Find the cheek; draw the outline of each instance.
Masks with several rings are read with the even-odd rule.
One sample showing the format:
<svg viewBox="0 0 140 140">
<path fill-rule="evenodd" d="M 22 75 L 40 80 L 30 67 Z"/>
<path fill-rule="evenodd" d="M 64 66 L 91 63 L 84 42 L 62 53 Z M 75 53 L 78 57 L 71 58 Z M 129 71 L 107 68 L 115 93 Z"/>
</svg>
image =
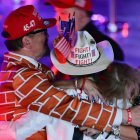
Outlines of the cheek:
<svg viewBox="0 0 140 140">
<path fill-rule="evenodd" d="M 46 39 L 45 35 L 42 34 L 42 36 L 40 36 L 39 41 L 40 44 L 44 44 Z"/>
<path fill-rule="evenodd" d="M 38 41 L 36 41 L 37 49 L 35 49 L 39 52 L 42 51 L 45 47 L 45 38 L 41 37 L 43 38 L 38 38 Z"/>
</svg>

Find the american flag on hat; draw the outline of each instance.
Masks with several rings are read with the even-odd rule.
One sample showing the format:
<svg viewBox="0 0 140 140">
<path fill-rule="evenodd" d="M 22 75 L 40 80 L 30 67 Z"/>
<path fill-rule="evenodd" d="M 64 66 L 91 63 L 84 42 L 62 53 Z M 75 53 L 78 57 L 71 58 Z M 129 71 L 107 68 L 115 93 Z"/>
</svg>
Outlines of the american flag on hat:
<svg viewBox="0 0 140 140">
<path fill-rule="evenodd" d="M 57 59 L 58 59 L 60 63 L 65 63 L 66 61 L 66 59 L 70 53 L 70 44 L 66 39 L 64 36 L 62 36 L 58 43 L 54 46 L 55 53 L 57 57 Z"/>
<path fill-rule="evenodd" d="M 72 18 L 71 23 L 70 31 L 69 38 L 71 46 L 75 46 L 76 38 L 75 25 L 75 13 L 74 13 Z"/>
<path fill-rule="evenodd" d="M 57 57 L 59 62 L 61 63 L 65 63 L 66 62 L 66 58 L 69 56 L 70 52 L 72 46 L 74 46 L 76 38 L 75 35 L 75 14 L 74 12 L 72 19 L 70 19 L 70 13 L 68 19 L 70 20 L 66 21 L 61 21 L 61 19 L 59 16 L 59 40 L 54 45 L 55 52 L 56 56 Z"/>
</svg>

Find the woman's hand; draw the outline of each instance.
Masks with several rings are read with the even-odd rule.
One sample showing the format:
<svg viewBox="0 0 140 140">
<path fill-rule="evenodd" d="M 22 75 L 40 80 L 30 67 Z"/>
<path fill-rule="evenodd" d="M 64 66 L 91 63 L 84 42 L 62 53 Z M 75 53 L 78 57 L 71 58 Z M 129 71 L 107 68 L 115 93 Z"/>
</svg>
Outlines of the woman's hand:
<svg viewBox="0 0 140 140">
<path fill-rule="evenodd" d="M 86 78 L 85 85 L 84 86 L 84 90 L 87 94 L 89 96 L 89 100 L 92 101 L 93 99 L 94 98 L 96 102 L 100 102 L 99 101 L 100 98 L 104 103 L 105 101 L 103 97 L 99 91 L 96 85 L 93 80 Z"/>
</svg>

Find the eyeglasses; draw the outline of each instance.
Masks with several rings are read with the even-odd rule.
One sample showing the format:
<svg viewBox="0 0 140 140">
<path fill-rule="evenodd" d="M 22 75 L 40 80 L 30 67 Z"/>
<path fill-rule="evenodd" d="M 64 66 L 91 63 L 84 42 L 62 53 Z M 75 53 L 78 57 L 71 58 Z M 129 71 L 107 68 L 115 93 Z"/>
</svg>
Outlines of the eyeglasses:
<svg viewBox="0 0 140 140">
<path fill-rule="evenodd" d="M 47 29 L 40 29 L 42 30 L 33 31 L 28 34 L 28 35 L 32 34 L 36 34 L 42 32 L 44 32 L 45 35 L 48 35 Z"/>
</svg>

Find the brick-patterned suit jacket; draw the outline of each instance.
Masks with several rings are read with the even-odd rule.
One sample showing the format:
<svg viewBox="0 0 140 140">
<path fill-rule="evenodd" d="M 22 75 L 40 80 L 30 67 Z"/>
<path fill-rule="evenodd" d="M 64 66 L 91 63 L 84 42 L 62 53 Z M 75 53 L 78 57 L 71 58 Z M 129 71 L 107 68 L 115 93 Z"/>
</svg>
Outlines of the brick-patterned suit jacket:
<svg viewBox="0 0 140 140">
<path fill-rule="evenodd" d="M 27 60 L 19 56 L 12 54 L 8 53 L 4 55 L 4 60 L 0 74 L 0 120 L 5 120 L 9 121 L 13 119 L 13 120 L 30 110 L 35 110 L 33 111 L 41 112 L 48 115 L 65 120 L 78 125 L 92 127 L 101 130 L 109 131 L 112 124 L 114 120 L 116 113 L 116 108 L 104 105 L 105 104 L 100 105 L 96 103 L 91 103 L 84 100 L 79 102 L 78 98 L 73 98 L 69 96 L 63 91 L 55 88 L 52 83 L 52 78 L 51 71 L 47 67 L 39 65 L 38 67 L 35 66 Z"/>
</svg>

